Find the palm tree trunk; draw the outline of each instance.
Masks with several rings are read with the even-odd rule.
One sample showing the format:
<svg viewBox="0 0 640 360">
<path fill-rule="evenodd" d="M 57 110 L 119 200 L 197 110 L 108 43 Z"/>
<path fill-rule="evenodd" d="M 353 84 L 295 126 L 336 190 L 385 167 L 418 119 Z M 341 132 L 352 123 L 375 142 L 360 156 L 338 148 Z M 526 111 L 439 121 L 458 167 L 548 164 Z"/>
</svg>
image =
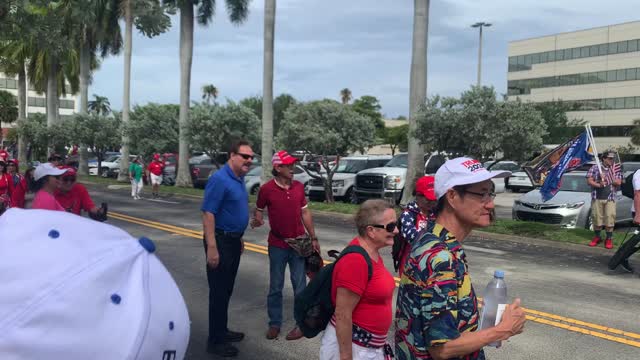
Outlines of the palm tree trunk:
<svg viewBox="0 0 640 360">
<path fill-rule="evenodd" d="M 80 105 L 79 110 L 80 114 L 87 114 L 88 110 L 88 91 L 89 85 L 90 63 L 90 58 L 91 52 L 86 41 L 82 42 L 80 52 L 80 75 L 79 79 L 80 95 Z M 88 161 L 87 144 L 79 144 L 79 166 L 78 170 L 81 175 L 89 175 Z"/>
<path fill-rule="evenodd" d="M 126 0 L 125 9 L 125 28 L 124 51 L 124 81 L 123 98 L 122 121 L 122 125 L 125 129 L 129 123 L 130 117 L 130 92 L 131 70 L 132 46 L 133 18 L 131 0 Z M 122 139 L 121 153 L 122 153 L 118 178 L 118 182 L 127 182 L 129 177 L 129 139 L 125 132 L 123 132 Z"/>
<path fill-rule="evenodd" d="M 274 65 L 274 48 L 275 28 L 276 0 L 265 0 L 264 33 L 264 53 L 263 76 L 262 126 L 262 182 L 264 183 L 271 178 L 271 167 L 272 169 L 271 156 L 273 149 L 273 87 Z"/>
<path fill-rule="evenodd" d="M 57 75 L 58 67 L 55 59 L 52 55 L 49 62 L 49 67 L 47 73 L 46 107 L 47 117 L 47 127 L 51 127 L 58 122 L 58 86 Z M 49 143 L 47 154 L 47 156 L 54 152 L 53 145 L 55 144 Z"/>
<path fill-rule="evenodd" d="M 428 34 L 429 0 L 414 0 L 414 20 L 411 73 L 410 78 L 410 105 L 408 141 L 408 164 L 407 175 L 401 203 L 406 204 L 411 200 L 415 185 L 416 180 L 420 177 L 424 175 L 424 150 L 418 139 L 413 136 L 417 127 L 416 116 L 417 111 L 420 105 L 425 103 L 426 99 L 427 79 L 427 54 Z"/>
<path fill-rule="evenodd" d="M 20 68 L 18 72 L 18 120 L 23 121 L 27 119 L 26 109 L 27 101 L 27 92 L 26 75 L 24 63 L 20 63 Z M 20 135 L 18 139 L 18 160 L 20 164 L 26 164 L 28 160 L 27 157 L 26 145 L 26 141 L 23 135 Z"/>
<path fill-rule="evenodd" d="M 194 7 L 191 1 L 182 1 L 180 8 L 180 71 L 181 75 L 180 94 L 179 129 L 179 156 L 176 182 L 175 186 L 188 187 L 192 186 L 188 163 L 189 153 L 188 122 L 190 99 L 190 86 L 193 51 L 194 11 Z"/>
</svg>

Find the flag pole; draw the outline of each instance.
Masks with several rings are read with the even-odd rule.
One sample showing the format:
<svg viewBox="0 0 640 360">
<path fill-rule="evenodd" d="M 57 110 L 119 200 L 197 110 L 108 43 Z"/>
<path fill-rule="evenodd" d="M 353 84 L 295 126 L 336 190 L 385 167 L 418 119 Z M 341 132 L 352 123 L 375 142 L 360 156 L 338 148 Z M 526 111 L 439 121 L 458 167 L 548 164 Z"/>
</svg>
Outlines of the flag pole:
<svg viewBox="0 0 640 360">
<path fill-rule="evenodd" d="M 590 141 L 593 148 L 595 161 L 602 179 L 604 179 L 604 175 L 602 169 L 599 158 L 599 154 L 597 150 L 595 142 L 590 125 L 591 124 L 586 124 L 585 127 Z"/>
</svg>

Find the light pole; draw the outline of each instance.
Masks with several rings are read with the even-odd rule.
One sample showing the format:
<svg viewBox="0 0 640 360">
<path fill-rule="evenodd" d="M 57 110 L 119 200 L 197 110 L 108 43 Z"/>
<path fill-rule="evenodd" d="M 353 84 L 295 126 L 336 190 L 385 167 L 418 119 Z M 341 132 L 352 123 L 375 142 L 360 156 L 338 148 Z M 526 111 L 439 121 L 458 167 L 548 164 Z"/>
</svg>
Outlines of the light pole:
<svg viewBox="0 0 640 360">
<path fill-rule="evenodd" d="M 474 28 L 479 28 L 479 39 L 478 60 L 477 81 L 478 88 L 481 84 L 481 78 L 482 56 L 482 37 L 483 27 L 489 27 L 493 24 L 489 23 L 482 22 L 478 22 L 470 26 Z"/>
</svg>

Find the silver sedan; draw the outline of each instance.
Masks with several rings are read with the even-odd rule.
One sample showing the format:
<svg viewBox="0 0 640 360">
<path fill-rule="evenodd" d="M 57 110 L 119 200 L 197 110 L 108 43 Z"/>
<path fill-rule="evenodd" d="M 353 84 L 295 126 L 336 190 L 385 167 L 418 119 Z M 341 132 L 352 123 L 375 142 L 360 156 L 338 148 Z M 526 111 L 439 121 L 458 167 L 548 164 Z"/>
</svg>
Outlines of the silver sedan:
<svg viewBox="0 0 640 360">
<path fill-rule="evenodd" d="M 586 172 L 573 172 L 563 176 L 560 189 L 556 196 L 546 202 L 542 201 L 541 195 L 538 189 L 528 192 L 514 202 L 512 209 L 512 216 L 514 220 L 534 221 L 558 225 L 568 228 L 592 228 L 591 217 L 591 189 L 586 180 Z M 632 220 L 630 208 L 633 200 L 624 196 L 618 191 L 616 195 L 616 223 L 627 222 Z"/>
</svg>

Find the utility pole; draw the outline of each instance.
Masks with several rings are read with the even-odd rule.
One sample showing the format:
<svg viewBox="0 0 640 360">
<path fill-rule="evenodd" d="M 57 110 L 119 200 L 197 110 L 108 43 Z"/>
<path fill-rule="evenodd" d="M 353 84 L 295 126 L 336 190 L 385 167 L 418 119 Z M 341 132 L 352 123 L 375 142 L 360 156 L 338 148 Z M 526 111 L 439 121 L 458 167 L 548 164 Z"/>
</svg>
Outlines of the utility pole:
<svg viewBox="0 0 640 360">
<path fill-rule="evenodd" d="M 479 38 L 478 59 L 477 80 L 477 86 L 480 87 L 481 85 L 481 79 L 482 57 L 482 39 L 483 27 L 489 27 L 493 24 L 489 23 L 482 22 L 478 22 L 470 26 L 474 28 L 479 28 Z"/>
</svg>

